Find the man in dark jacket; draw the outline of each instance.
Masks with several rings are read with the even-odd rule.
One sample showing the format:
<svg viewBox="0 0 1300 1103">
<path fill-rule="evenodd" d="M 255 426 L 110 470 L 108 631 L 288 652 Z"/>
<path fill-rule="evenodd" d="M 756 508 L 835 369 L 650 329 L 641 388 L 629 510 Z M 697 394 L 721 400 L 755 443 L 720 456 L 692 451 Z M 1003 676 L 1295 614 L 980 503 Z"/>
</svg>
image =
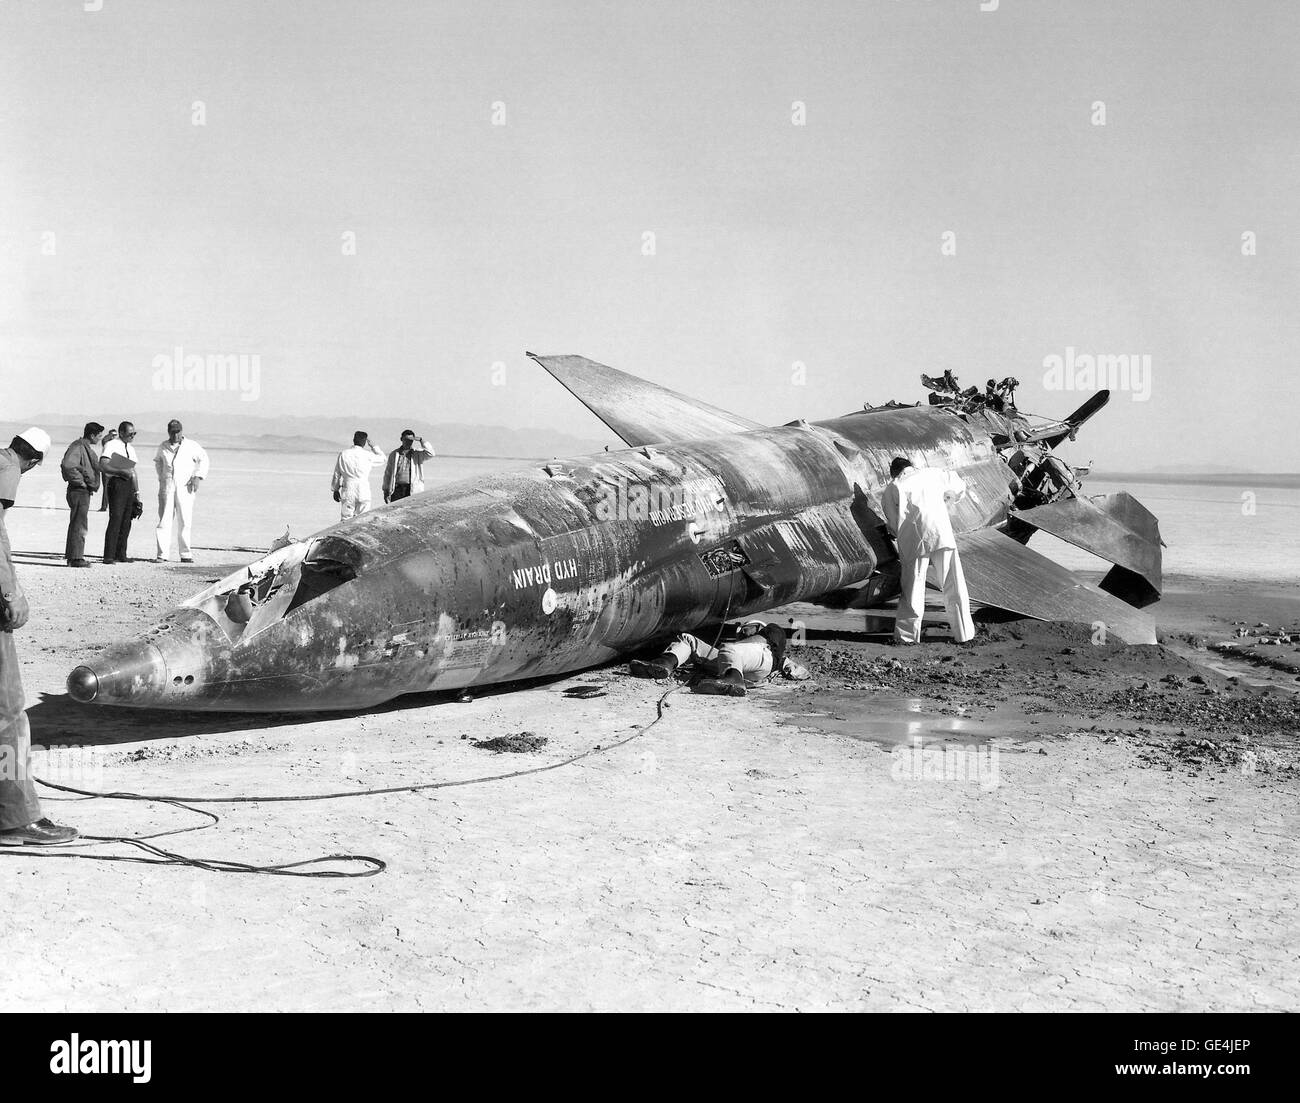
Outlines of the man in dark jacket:
<svg viewBox="0 0 1300 1103">
<path fill-rule="evenodd" d="M 90 566 L 84 555 L 91 498 L 100 487 L 100 472 L 98 466 L 100 456 L 99 441 L 105 427 L 94 421 L 85 424 L 82 437 L 68 446 L 61 464 L 62 477 L 68 485 L 66 495 L 70 516 L 65 546 L 65 559 L 70 567 L 86 568 Z"/>
</svg>

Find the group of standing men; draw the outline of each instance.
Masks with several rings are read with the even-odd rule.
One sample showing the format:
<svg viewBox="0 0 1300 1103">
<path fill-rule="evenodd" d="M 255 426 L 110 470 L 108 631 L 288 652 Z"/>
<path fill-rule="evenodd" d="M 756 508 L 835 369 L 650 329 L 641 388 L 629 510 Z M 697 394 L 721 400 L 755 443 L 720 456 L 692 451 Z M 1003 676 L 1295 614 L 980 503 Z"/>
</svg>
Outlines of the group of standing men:
<svg viewBox="0 0 1300 1103">
<path fill-rule="evenodd" d="M 410 429 L 404 429 L 400 437 L 400 446 L 387 455 L 371 441 L 365 431 L 354 432 L 353 446 L 340 452 L 336 460 L 331 485 L 334 501 L 340 504 L 340 517 L 344 520 L 366 512 L 371 505 L 370 476 L 372 468 L 382 460 L 387 460 L 381 484 L 385 505 L 424 491 L 423 463 L 435 456 L 433 449 Z"/>
<path fill-rule="evenodd" d="M 70 567 L 86 568 L 91 565 L 84 555 L 91 498 L 99 490 L 102 478 L 109 515 L 102 560 L 105 565 L 131 561 L 127 551 L 132 522 L 143 515 L 134 424 L 126 420 L 104 441 L 105 426 L 93 421 L 85 425 L 82 436 L 67 447 L 61 465 L 70 517 L 64 555 Z M 191 539 L 194 499 L 209 470 L 209 459 L 201 445 L 185 436 L 180 420 L 168 422 L 168 438 L 155 450 L 154 465 L 158 481 L 158 520 L 156 528 L 156 563 L 169 558 L 173 518 L 179 518 L 178 547 L 181 562 L 192 562 Z"/>
<path fill-rule="evenodd" d="M 85 424 L 82 436 L 67 447 L 61 464 L 70 516 L 64 554 L 69 567 L 90 568 L 85 552 L 91 499 L 103 483 L 108 516 L 102 561 L 106 566 L 131 561 L 127 550 L 132 523 L 143 515 L 134 424 L 123 420 L 115 432 L 94 421 Z M 401 434 L 401 446 L 386 455 L 362 431 L 355 432 L 352 446 L 339 454 L 333 471 L 332 490 L 343 520 L 365 512 L 371 507 L 370 471 L 379 461 L 386 461 L 382 484 L 384 503 L 397 501 L 424 490 L 423 463 L 434 457 L 434 450 L 409 428 Z M 208 454 L 197 442 L 185 436 L 180 420 L 168 423 L 168 438 L 155 450 L 154 465 L 158 481 L 158 513 L 155 563 L 169 559 L 173 519 L 178 520 L 178 547 L 181 563 L 193 562 L 191 540 L 195 497 L 209 472 Z"/>
</svg>

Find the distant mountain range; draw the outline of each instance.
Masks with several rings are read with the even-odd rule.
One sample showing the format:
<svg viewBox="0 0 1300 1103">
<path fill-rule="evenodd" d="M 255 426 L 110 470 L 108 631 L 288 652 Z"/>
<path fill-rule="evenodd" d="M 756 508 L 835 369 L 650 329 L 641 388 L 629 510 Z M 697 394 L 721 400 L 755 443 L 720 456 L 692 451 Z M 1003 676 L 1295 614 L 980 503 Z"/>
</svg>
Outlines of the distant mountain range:
<svg viewBox="0 0 1300 1103">
<path fill-rule="evenodd" d="M 1243 469 L 1220 465 L 1210 465 L 1200 466 L 1189 464 L 1175 464 L 1154 466 L 1149 469 L 1149 474 L 1175 475 L 1231 475 L 1249 473 Z"/>
<path fill-rule="evenodd" d="M 169 414 L 140 413 L 136 422 L 140 441 L 151 446 L 166 438 L 166 422 L 174 415 L 184 423 L 186 433 L 207 447 L 300 452 L 335 452 L 350 445 L 353 432 L 361 428 L 383 449 L 397 447 L 402 429 L 410 428 L 426 438 L 437 453 L 445 455 L 538 458 L 581 455 L 601 451 L 607 443 L 622 448 L 612 435 L 604 440 L 585 438 L 543 428 L 521 428 L 453 423 L 429 425 L 392 418 L 294 416 L 274 418 L 234 414 L 191 415 L 180 412 Z M 91 414 L 83 418 L 44 412 L 18 422 L 0 420 L 0 437 L 6 445 L 14 434 L 33 424 L 46 430 L 60 449 L 78 437 Z"/>
<path fill-rule="evenodd" d="M 389 417 L 329 417 L 308 415 L 276 418 L 242 414 L 214 413 L 196 414 L 142 412 L 136 421 L 140 441 L 151 448 L 166 438 L 166 421 L 177 415 L 186 426 L 186 432 L 207 447 L 286 452 L 336 452 L 351 444 L 352 432 L 363 428 L 385 450 L 397 447 L 402 429 L 410 428 L 425 436 L 437 454 L 526 459 L 577 456 L 625 447 L 611 432 L 602 439 L 581 437 L 545 428 L 523 428 L 455 423 L 427 425 Z M 1220 465 L 1197 466 L 1184 464 L 1155 466 L 1129 471 L 1094 468 L 1090 477 L 1110 482 L 1198 483 L 1216 485 L 1292 487 L 1300 485 L 1299 474 L 1247 472 Z M 0 420 L 0 446 L 5 446 L 14 434 L 33 424 L 49 432 L 59 452 L 80 434 L 86 418 L 46 413 L 19 420 Z"/>
<path fill-rule="evenodd" d="M 1234 471 L 1228 467 L 1204 471 L 1154 468 L 1143 471 L 1113 471 L 1093 468 L 1088 479 L 1121 484 L 1151 484 L 1219 486 L 1238 488 L 1244 490 L 1264 487 L 1290 489 L 1300 488 L 1300 473 Z"/>
</svg>

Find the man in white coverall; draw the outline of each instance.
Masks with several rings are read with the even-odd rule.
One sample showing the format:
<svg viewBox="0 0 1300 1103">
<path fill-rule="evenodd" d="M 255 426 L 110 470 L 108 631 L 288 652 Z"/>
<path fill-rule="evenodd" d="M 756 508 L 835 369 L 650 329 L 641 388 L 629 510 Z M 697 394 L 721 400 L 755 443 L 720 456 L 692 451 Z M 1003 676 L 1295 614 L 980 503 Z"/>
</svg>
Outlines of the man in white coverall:
<svg viewBox="0 0 1300 1103">
<path fill-rule="evenodd" d="M 973 639 L 975 632 L 969 606 L 969 598 L 946 502 L 960 498 L 966 492 L 966 483 L 954 472 L 915 467 L 904 457 L 895 457 L 890 466 L 891 481 L 882 494 L 882 508 L 887 525 L 897 540 L 901 564 L 900 579 L 901 590 L 893 640 L 902 645 L 919 643 L 924 610 L 927 573 L 931 565 L 943 595 L 954 640 L 961 644 Z"/>
<path fill-rule="evenodd" d="M 205 450 L 195 441 L 184 436 L 182 422 L 173 419 L 167 424 L 168 439 L 161 443 L 155 455 L 154 464 L 159 483 L 158 502 L 158 520 L 156 531 L 157 562 L 164 562 L 169 558 L 173 512 L 179 517 L 178 545 L 181 563 L 193 563 L 190 543 L 194 503 L 199 486 L 209 473 L 209 459 Z"/>
<path fill-rule="evenodd" d="M 353 446 L 340 452 L 337 458 L 332 479 L 333 499 L 341 505 L 340 518 L 345 520 L 369 510 L 371 500 L 370 474 L 373 467 L 386 459 L 385 453 L 370 441 L 367 432 L 358 431 L 354 433 Z"/>
</svg>

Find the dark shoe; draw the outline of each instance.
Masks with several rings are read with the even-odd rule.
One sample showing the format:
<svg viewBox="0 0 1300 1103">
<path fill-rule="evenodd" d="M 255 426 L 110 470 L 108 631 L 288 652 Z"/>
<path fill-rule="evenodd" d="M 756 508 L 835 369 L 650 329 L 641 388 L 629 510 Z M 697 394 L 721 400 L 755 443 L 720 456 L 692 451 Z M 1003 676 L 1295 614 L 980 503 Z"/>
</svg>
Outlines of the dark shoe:
<svg viewBox="0 0 1300 1103">
<path fill-rule="evenodd" d="M 743 684 L 716 678 L 704 678 L 694 686 L 694 692 L 703 694 L 742 697 L 746 696 L 746 690 Z"/>
<path fill-rule="evenodd" d="M 78 838 L 79 832 L 74 828 L 55 824 L 47 818 L 43 818 L 33 823 L 22 827 L 0 830 L 0 845 L 7 846 L 36 845 L 59 845 L 69 843 Z"/>
<path fill-rule="evenodd" d="M 191 564 L 195 563 L 193 558 L 180 557 L 180 562 L 184 564 Z"/>
<path fill-rule="evenodd" d="M 117 561 L 111 558 L 102 558 L 102 565 L 114 565 Z"/>
<path fill-rule="evenodd" d="M 83 558 L 70 560 L 67 566 L 74 568 L 88 568 L 92 566 L 87 560 Z"/>
<path fill-rule="evenodd" d="M 671 657 L 663 657 L 650 661 L 632 660 L 629 665 L 629 672 L 633 677 L 662 680 L 670 677 L 677 665 L 675 659 Z"/>
</svg>

